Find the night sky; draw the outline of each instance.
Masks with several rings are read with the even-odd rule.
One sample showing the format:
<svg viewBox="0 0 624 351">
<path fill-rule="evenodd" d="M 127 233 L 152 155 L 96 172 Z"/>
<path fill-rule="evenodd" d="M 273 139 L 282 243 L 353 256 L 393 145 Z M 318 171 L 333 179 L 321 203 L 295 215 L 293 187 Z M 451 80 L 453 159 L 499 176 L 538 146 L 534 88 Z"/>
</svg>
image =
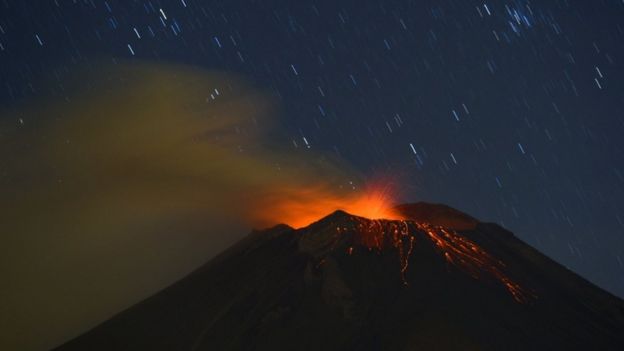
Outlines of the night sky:
<svg viewBox="0 0 624 351">
<path fill-rule="evenodd" d="M 43 96 L 63 97 L 64 77 L 73 70 L 95 61 L 142 60 L 185 64 L 239 74 L 275 98 L 279 105 L 279 124 L 287 138 L 284 146 L 339 156 L 365 176 L 390 175 L 401 179 L 400 201 L 426 201 L 449 204 L 484 221 L 497 222 L 549 256 L 616 295 L 624 296 L 624 112 L 624 2 L 617 0 L 575 1 L 480 1 L 464 0 L 414 1 L 305 1 L 93 0 L 19 1 L 1 0 L 0 7 L 0 105 L 5 110 Z M 33 122 L 13 119 L 13 124 Z"/>
</svg>

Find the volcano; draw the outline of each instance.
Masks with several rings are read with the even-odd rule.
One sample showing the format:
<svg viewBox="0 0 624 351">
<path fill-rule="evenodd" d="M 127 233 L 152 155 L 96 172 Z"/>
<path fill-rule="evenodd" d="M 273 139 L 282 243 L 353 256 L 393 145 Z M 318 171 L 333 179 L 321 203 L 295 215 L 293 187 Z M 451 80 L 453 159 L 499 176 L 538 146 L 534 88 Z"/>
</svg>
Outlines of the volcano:
<svg viewBox="0 0 624 351">
<path fill-rule="evenodd" d="M 448 206 L 418 203 L 395 207 L 402 219 L 369 219 L 338 211 L 304 228 L 296 229 L 283 225 L 252 233 L 183 279 L 61 346 L 57 350 L 414 350 L 553 350 L 624 350 L 624 302 L 553 261 L 496 224 L 484 223 Z"/>
</svg>

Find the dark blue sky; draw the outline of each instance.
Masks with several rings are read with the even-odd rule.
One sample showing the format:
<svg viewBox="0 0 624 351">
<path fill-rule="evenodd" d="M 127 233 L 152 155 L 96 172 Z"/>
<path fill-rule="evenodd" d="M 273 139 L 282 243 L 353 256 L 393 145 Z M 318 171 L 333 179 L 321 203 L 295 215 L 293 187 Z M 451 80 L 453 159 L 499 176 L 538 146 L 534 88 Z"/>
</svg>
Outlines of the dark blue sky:
<svg viewBox="0 0 624 351">
<path fill-rule="evenodd" d="M 207 68 L 237 72 L 280 100 L 280 121 L 290 144 L 339 155 L 366 175 L 391 174 L 401 176 L 403 201 L 443 202 L 485 220 L 500 223 L 543 252 L 610 291 L 624 297 L 624 65 L 624 3 L 618 0 L 572 1 L 474 1 L 470 0 L 408 1 L 200 1 L 196 0 L 144 1 L 129 0 L 21 1 L 0 0 L 0 105 L 6 109 L 40 95 L 62 95 L 63 77 L 75 68 L 103 58 L 146 59 L 191 64 Z"/>
</svg>

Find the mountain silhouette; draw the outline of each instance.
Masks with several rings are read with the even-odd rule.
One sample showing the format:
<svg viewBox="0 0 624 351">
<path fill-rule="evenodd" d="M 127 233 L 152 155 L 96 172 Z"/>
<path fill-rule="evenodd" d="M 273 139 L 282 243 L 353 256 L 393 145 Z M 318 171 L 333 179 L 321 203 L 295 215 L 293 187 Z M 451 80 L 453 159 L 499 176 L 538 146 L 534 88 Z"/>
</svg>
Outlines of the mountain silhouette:
<svg viewBox="0 0 624 351">
<path fill-rule="evenodd" d="M 467 350 L 624 350 L 624 302 L 553 261 L 496 224 L 484 223 L 445 205 L 418 203 L 395 207 L 406 218 L 402 220 L 372 220 L 337 211 L 304 228 L 296 229 L 283 225 L 251 233 L 245 238 L 181 280 L 56 349 L 59 350 Z"/>
</svg>

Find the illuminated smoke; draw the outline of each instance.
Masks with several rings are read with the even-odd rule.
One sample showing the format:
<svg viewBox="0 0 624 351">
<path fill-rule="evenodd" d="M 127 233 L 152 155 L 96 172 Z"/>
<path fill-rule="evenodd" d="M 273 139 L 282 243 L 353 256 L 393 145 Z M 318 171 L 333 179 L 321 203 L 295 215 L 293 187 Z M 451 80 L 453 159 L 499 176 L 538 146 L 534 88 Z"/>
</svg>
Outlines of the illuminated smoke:
<svg viewBox="0 0 624 351">
<path fill-rule="evenodd" d="M 140 63 L 96 64 L 64 79 L 63 89 L 52 96 L 30 101 L 24 106 L 13 106 L 0 115 L 0 221 L 1 273 L 5 279 L 0 294 L 1 325 L 12 345 L 33 345 L 33 349 L 47 349 L 176 280 L 246 234 L 250 229 L 285 222 L 294 226 L 302 226 L 338 208 L 352 209 L 362 197 L 357 175 L 344 163 L 306 148 L 296 149 L 278 126 L 279 109 L 270 97 L 234 75 L 182 66 Z"/>
<path fill-rule="evenodd" d="M 260 202 L 252 214 L 255 222 L 267 225 L 279 223 L 285 223 L 297 228 L 303 227 L 319 219 L 336 210 L 342 210 L 355 215 L 372 219 L 400 219 L 404 218 L 399 212 L 393 209 L 395 203 L 394 192 L 387 184 L 372 183 L 364 187 L 362 191 L 343 193 L 333 190 L 325 185 L 314 185 L 307 187 L 289 187 L 277 188 L 261 197 Z"/>
<path fill-rule="evenodd" d="M 306 148 L 294 148 L 277 126 L 280 112 L 272 98 L 233 75 L 182 66 L 142 63 L 96 64 L 65 80 L 60 94 L 28 102 L 28 106 L 13 106 L 0 115 L 0 233 L 0 273 L 5 278 L 0 294 L 0 328 L 5 332 L 7 349 L 47 349 L 81 332 L 174 281 L 242 237 L 252 227 L 260 228 L 284 222 L 294 227 L 302 227 L 338 209 L 366 218 L 403 220 L 403 216 L 393 209 L 393 192 L 385 183 L 362 186 L 360 177 L 344 162 Z M 466 251 L 454 236 L 437 229 L 429 233 L 434 243 L 440 237 L 439 249 L 455 262 L 462 259 L 475 264 L 489 258 Z M 401 258 L 401 270 L 405 272 L 415 239 L 401 227 L 391 233 Z M 362 236 L 363 244 L 372 248 L 377 237 Z"/>
</svg>

